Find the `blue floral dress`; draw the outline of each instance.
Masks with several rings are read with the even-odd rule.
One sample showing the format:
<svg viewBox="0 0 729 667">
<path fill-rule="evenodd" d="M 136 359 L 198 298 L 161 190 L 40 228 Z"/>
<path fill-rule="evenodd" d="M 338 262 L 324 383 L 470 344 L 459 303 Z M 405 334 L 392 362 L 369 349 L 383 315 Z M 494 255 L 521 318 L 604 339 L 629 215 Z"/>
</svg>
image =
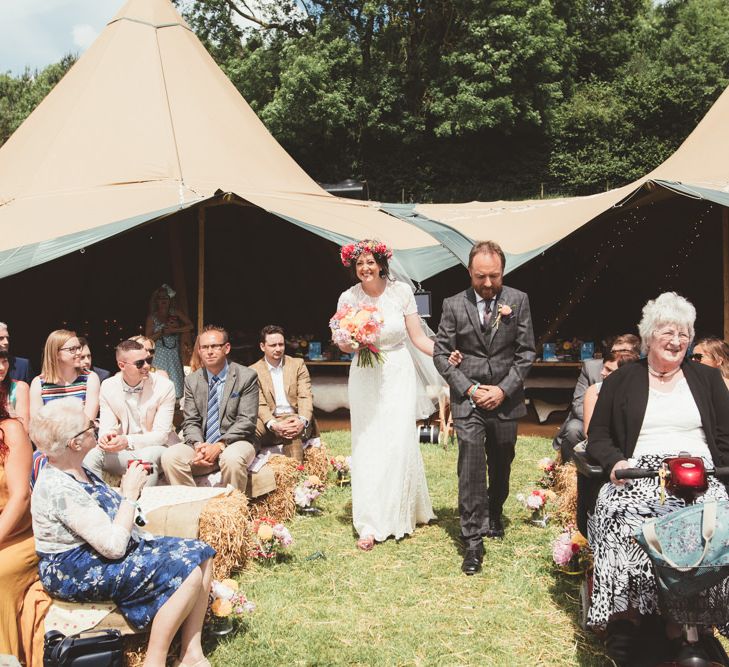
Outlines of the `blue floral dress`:
<svg viewBox="0 0 729 667">
<path fill-rule="evenodd" d="M 158 611 L 197 566 L 215 555 L 215 550 L 200 540 L 169 537 L 155 537 L 134 530 L 122 557 L 115 559 L 106 558 L 86 542 L 67 550 L 55 553 L 38 552 L 40 580 L 50 595 L 64 600 L 84 602 L 89 601 L 112 600 L 129 623 L 140 631 L 148 626 Z M 67 476 L 83 489 L 113 521 L 122 498 L 91 472 L 86 471 L 91 483 L 84 483 Z M 43 472 L 41 479 L 48 472 L 56 473 L 61 472 L 49 466 Z M 34 523 L 36 518 L 36 512 L 34 507 Z"/>
</svg>

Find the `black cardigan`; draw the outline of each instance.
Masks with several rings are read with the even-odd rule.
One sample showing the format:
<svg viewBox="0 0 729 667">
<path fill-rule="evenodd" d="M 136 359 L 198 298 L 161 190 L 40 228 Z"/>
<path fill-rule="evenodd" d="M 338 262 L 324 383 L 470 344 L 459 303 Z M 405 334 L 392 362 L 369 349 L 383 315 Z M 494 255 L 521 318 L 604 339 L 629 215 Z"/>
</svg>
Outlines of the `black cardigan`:
<svg viewBox="0 0 729 667">
<path fill-rule="evenodd" d="M 632 457 L 642 425 L 648 400 L 649 384 L 647 361 L 643 359 L 637 362 L 624 365 L 608 376 L 602 386 L 590 424 L 588 436 L 587 453 L 602 466 L 606 476 L 610 474 L 616 462 Z M 729 466 L 729 392 L 718 369 L 691 361 L 684 361 L 681 367 L 699 411 L 708 446 L 715 466 Z"/>
</svg>

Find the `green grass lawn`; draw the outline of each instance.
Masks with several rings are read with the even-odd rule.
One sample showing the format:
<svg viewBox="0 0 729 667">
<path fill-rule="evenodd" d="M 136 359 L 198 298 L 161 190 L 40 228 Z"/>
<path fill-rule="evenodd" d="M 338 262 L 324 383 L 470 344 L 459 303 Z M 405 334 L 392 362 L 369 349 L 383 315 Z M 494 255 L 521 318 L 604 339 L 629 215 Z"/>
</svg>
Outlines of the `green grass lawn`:
<svg viewBox="0 0 729 667">
<path fill-rule="evenodd" d="M 417 529 L 413 536 L 397 542 L 390 540 L 366 554 L 357 550 L 351 523 L 351 489 L 330 487 L 318 502 L 324 513 L 316 517 L 297 516 L 289 525 L 295 540 L 290 561 L 267 566 L 255 565 L 237 576 L 246 594 L 258 607 L 237 633 L 209 646 L 211 663 L 221 666 L 330 665 L 583 665 L 610 665 L 597 641 L 580 630 L 576 622 L 579 579 L 556 573 L 551 561 L 551 542 L 560 530 L 557 525 L 542 529 L 527 524 L 527 511 L 513 498 L 519 491 L 532 489 L 539 474 L 535 461 L 552 453 L 548 439 L 520 437 L 511 482 L 511 496 L 505 509 L 507 532 L 504 541 L 487 540 L 483 573 L 469 578 L 460 573 L 462 555 L 458 541 L 456 452 L 433 445 L 422 445 L 430 492 L 438 521 Z M 350 453 L 349 431 L 324 434 L 330 453 Z M 307 559 L 318 551 L 326 558 Z"/>
</svg>

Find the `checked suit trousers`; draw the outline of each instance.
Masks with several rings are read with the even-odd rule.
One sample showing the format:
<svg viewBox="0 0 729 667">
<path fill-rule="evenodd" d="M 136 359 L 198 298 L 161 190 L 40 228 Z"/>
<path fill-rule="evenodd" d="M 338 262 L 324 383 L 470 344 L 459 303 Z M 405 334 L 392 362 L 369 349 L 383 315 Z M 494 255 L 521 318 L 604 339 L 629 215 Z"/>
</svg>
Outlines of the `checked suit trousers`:
<svg viewBox="0 0 729 667">
<path fill-rule="evenodd" d="M 459 505 L 461 528 L 467 547 L 476 547 L 482 544 L 482 538 L 489 527 L 489 516 L 500 516 L 505 501 L 508 496 L 511 465 L 514 458 L 517 433 L 517 420 L 501 420 L 494 414 L 475 408 L 467 417 L 456 418 L 454 423 L 458 438 L 459 451 L 458 457 Z"/>
</svg>

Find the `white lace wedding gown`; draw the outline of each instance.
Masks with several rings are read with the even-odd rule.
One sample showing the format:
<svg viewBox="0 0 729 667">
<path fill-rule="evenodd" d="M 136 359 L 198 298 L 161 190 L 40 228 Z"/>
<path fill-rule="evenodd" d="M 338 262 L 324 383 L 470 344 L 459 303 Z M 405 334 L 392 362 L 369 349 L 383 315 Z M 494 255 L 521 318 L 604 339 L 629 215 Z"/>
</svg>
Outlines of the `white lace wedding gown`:
<svg viewBox="0 0 729 667">
<path fill-rule="evenodd" d="M 352 470 L 351 474 L 353 525 L 361 538 L 372 534 L 378 542 L 393 536 L 398 539 L 413 532 L 417 523 L 426 523 L 435 518 L 428 492 L 416 425 L 416 376 L 412 359 L 404 344 L 407 334 L 404 316 L 417 312 L 412 290 L 402 282 L 388 282 L 383 294 L 376 298 L 368 297 L 359 283 L 340 295 L 339 306 L 346 303 L 357 307 L 361 304 L 375 304 L 384 320 L 378 347 L 385 355 L 384 363 L 369 367 L 358 367 L 355 359 L 351 366 L 349 380 L 352 450 Z"/>
</svg>

